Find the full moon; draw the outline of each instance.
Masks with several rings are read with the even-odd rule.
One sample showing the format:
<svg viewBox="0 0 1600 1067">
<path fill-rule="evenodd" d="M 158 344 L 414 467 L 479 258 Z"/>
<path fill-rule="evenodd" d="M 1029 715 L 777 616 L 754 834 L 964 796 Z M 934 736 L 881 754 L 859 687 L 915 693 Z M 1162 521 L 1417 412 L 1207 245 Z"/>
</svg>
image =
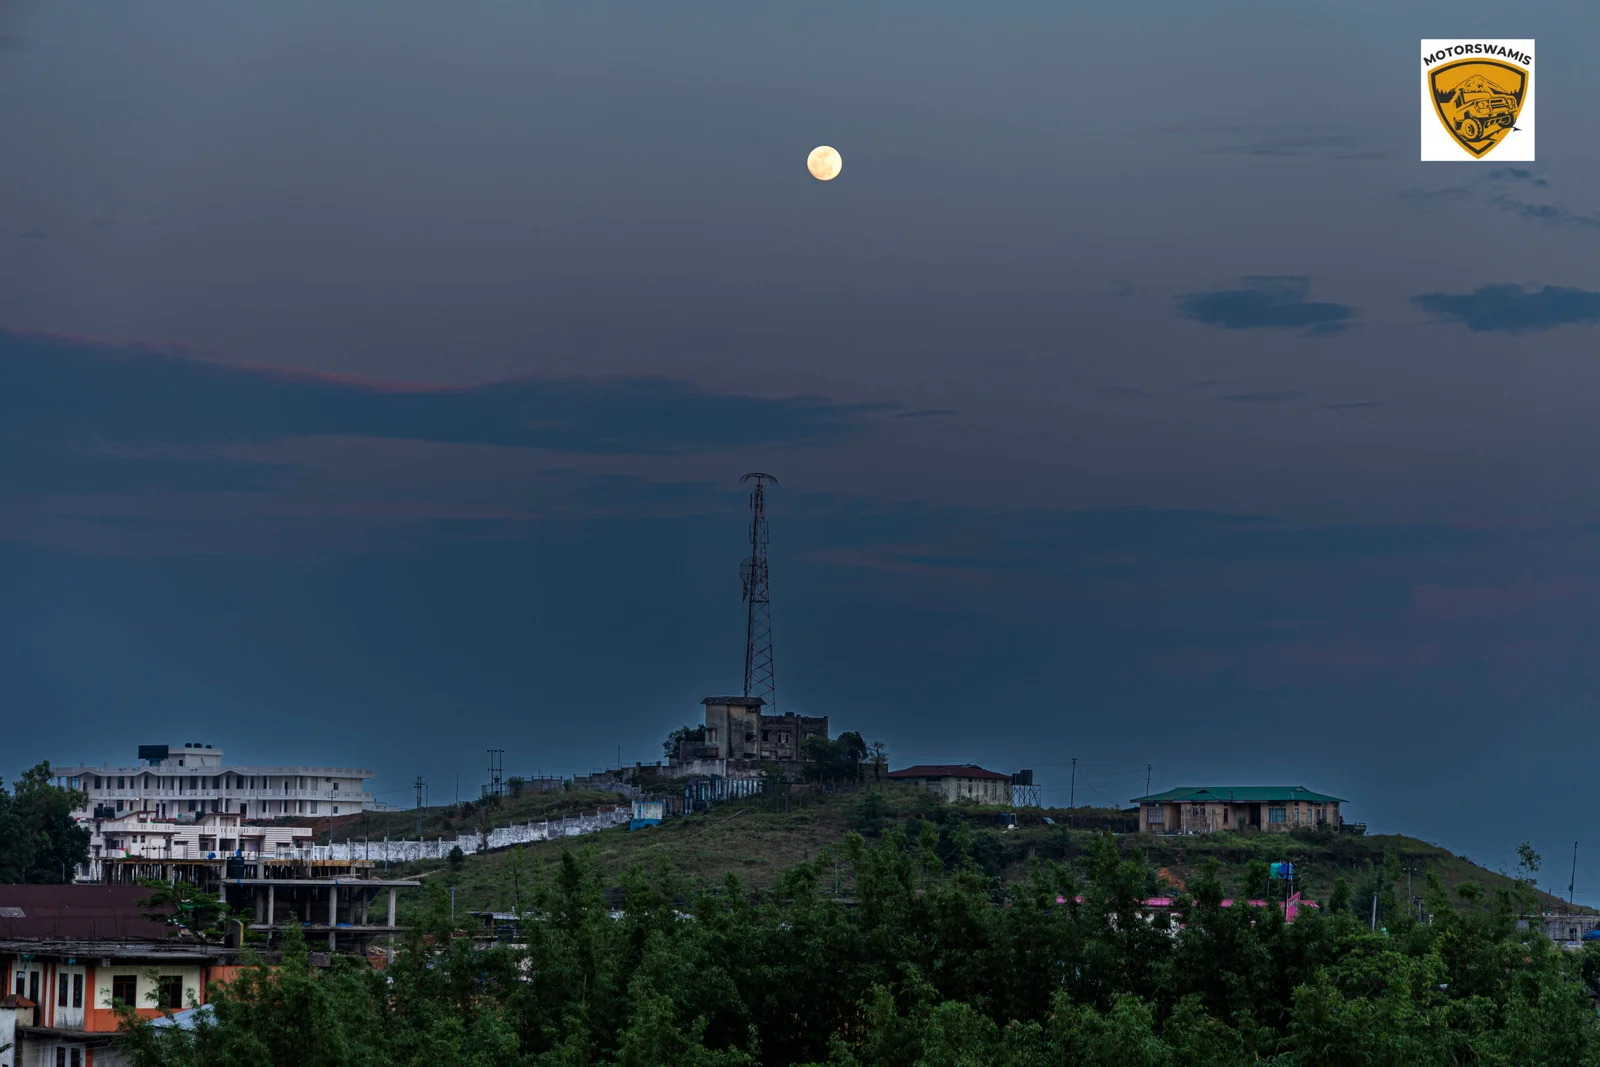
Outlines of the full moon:
<svg viewBox="0 0 1600 1067">
<path fill-rule="evenodd" d="M 828 181 L 838 176 L 842 167 L 842 161 L 839 152 L 830 146 L 819 146 L 812 150 L 807 159 L 807 167 L 812 176 L 821 181 Z"/>
</svg>

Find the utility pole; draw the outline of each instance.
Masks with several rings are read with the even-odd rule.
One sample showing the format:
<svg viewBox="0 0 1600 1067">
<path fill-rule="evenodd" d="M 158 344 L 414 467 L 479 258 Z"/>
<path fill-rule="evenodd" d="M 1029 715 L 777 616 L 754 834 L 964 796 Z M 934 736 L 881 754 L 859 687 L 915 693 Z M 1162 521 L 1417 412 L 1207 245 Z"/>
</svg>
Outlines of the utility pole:
<svg viewBox="0 0 1600 1067">
<path fill-rule="evenodd" d="M 1147 763 L 1147 779 L 1146 794 L 1148 797 L 1150 790 L 1151 777 L 1152 769 L 1152 765 Z"/>
<path fill-rule="evenodd" d="M 424 781 L 420 775 L 416 779 L 414 785 L 416 792 L 416 831 L 420 842 L 422 834 L 422 817 L 421 815 L 423 792 L 425 785 Z"/>
<path fill-rule="evenodd" d="M 1377 893 L 1372 896 L 1371 913 L 1371 928 L 1374 932 L 1376 928 L 1377 898 Z"/>
<path fill-rule="evenodd" d="M 1072 757 L 1071 762 L 1072 766 L 1071 783 L 1069 794 L 1069 808 L 1075 808 L 1075 779 L 1076 765 L 1078 761 L 1076 757 Z"/>
<path fill-rule="evenodd" d="M 1578 846 L 1578 842 L 1574 842 L 1572 869 L 1569 879 L 1569 907 L 1574 906 L 1575 890 L 1575 871 Z"/>
</svg>

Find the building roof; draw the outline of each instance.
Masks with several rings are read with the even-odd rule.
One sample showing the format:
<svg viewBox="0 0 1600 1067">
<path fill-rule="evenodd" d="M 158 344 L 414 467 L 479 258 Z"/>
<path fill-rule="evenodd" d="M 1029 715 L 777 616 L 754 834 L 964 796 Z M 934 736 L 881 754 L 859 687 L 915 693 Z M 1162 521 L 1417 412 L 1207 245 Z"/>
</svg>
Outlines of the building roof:
<svg viewBox="0 0 1600 1067">
<path fill-rule="evenodd" d="M 702 705 L 723 705 L 757 707 L 762 706 L 766 703 L 764 698 L 740 696 L 713 696 L 702 699 Z"/>
<path fill-rule="evenodd" d="M 73 885 L 0 885 L 0 941 L 115 940 L 161 941 L 167 939 L 168 931 L 164 924 L 147 918 L 137 901 L 150 895 L 150 890 L 139 886 Z"/>
<path fill-rule="evenodd" d="M 896 771 L 891 771 L 888 776 L 893 779 L 918 778 L 933 778 L 956 777 L 1012 780 L 1012 775 L 987 770 L 972 764 L 959 765 L 916 765 Z"/>
<path fill-rule="evenodd" d="M 1133 803 L 1174 803 L 1183 802 L 1256 803 L 1282 800 L 1318 803 L 1344 803 L 1344 799 L 1314 792 L 1302 786 L 1245 786 L 1241 787 L 1181 787 L 1133 799 Z"/>
<path fill-rule="evenodd" d="M 242 950 L 228 946 L 191 940 L 171 939 L 164 941 L 90 939 L 86 940 L 0 940 L 0 956 L 27 954 L 57 958 L 75 959 L 129 960 L 139 962 L 170 964 L 201 962 L 228 963 L 237 960 Z"/>
</svg>

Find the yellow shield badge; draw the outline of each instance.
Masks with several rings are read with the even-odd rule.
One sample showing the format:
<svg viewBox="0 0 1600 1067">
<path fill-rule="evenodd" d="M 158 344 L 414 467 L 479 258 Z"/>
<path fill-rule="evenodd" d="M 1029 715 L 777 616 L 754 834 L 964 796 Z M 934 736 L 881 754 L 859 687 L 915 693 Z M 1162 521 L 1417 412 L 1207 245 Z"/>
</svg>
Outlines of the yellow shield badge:
<svg viewBox="0 0 1600 1067">
<path fill-rule="evenodd" d="M 1514 130 L 1528 86 L 1528 70 L 1510 63 L 1489 59 L 1468 59 L 1440 66 L 1429 73 L 1430 86 L 1438 116 L 1455 141 L 1475 158 L 1481 158 L 1491 151 Z"/>
</svg>

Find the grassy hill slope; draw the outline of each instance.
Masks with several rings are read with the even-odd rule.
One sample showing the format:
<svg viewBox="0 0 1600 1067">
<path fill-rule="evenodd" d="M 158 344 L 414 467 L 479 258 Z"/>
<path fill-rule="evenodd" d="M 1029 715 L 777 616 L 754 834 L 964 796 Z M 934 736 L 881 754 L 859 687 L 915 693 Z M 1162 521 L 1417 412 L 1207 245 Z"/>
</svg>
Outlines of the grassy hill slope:
<svg viewBox="0 0 1600 1067">
<path fill-rule="evenodd" d="M 458 910 L 511 910 L 536 878 L 552 869 L 564 848 L 581 854 L 607 885 L 615 886 L 630 865 L 653 866 L 663 857 L 691 883 L 716 884 L 733 871 L 751 888 L 769 888 L 786 868 L 832 854 L 850 831 L 861 832 L 870 840 L 898 825 L 914 836 L 924 819 L 942 834 L 941 850 L 950 850 L 949 834 L 961 822 L 972 828 L 974 856 L 987 872 L 1006 881 L 1022 877 L 1033 857 L 1074 864 L 1088 855 L 1098 831 L 1074 826 L 1132 824 L 1125 814 L 1097 809 L 1024 811 L 1018 829 L 1004 830 L 1000 824 L 1003 809 L 943 804 L 921 791 L 892 787 L 881 793 L 841 793 L 788 812 L 763 811 L 761 797 L 631 832 L 624 828 L 469 857 L 458 873 L 439 863 L 420 865 L 413 872 L 456 886 Z M 1491 891 L 1512 886 L 1513 880 L 1432 844 L 1400 835 L 1334 835 L 1319 841 L 1276 835 L 1223 833 L 1167 838 L 1125 831 L 1115 838 L 1124 855 L 1141 854 L 1167 878 L 1150 884 L 1152 895 L 1185 883 L 1212 857 L 1221 864 L 1226 885 L 1236 890 L 1251 862 L 1295 862 L 1306 897 L 1325 902 L 1337 877 L 1343 876 L 1358 896 L 1391 851 L 1412 872 L 1416 895 L 1421 895 L 1430 871 L 1452 888 L 1470 880 Z M 1564 907 L 1563 901 L 1540 893 L 1542 903 L 1551 910 Z M 840 891 L 849 894 L 848 872 L 840 870 Z"/>
</svg>

